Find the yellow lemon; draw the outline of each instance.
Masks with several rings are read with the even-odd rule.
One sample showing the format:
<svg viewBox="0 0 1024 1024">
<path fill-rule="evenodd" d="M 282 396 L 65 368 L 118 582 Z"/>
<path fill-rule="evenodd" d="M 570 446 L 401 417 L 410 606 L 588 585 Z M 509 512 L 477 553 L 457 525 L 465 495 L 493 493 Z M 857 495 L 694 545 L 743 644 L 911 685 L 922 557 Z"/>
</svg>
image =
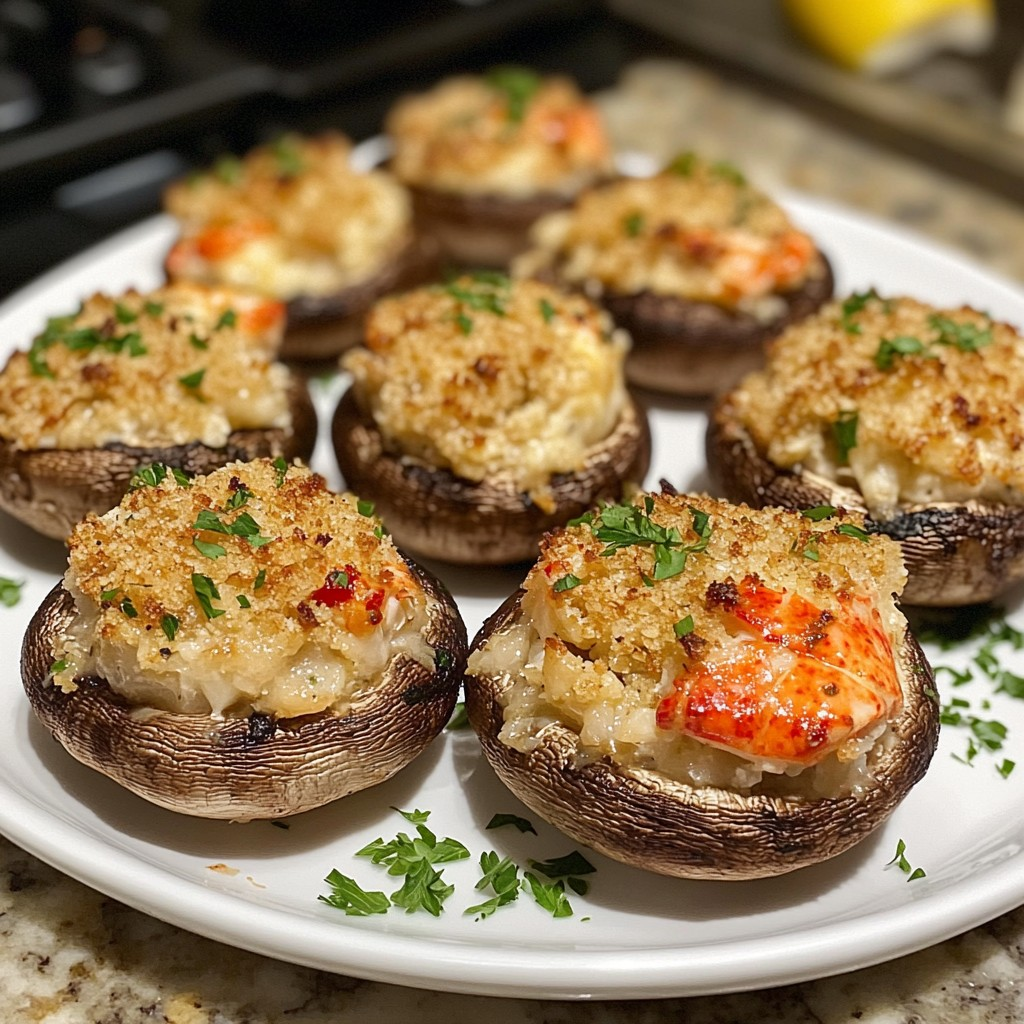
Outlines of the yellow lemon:
<svg viewBox="0 0 1024 1024">
<path fill-rule="evenodd" d="M 937 51 L 947 49 L 963 52 L 979 52 L 989 46 L 995 33 L 996 18 L 993 0 L 782 0 L 783 8 L 794 26 L 821 52 L 843 66 L 873 74 L 884 74 L 905 69 Z"/>
</svg>

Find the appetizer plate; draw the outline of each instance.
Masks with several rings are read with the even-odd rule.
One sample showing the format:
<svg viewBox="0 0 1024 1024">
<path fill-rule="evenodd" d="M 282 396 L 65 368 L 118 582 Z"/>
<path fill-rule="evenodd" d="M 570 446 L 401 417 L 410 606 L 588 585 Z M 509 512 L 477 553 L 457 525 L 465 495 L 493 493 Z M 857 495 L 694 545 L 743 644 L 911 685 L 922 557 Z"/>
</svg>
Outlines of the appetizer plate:
<svg viewBox="0 0 1024 1024">
<path fill-rule="evenodd" d="M 23 583 L 20 602 L 0 611 L 0 633 L 9 668 L 0 670 L 0 829 L 20 846 L 99 891 L 197 933 L 280 959 L 368 979 L 442 990 L 513 997 L 612 998 L 679 996 L 767 987 L 863 967 L 924 947 L 982 922 L 1024 901 L 1024 704 L 995 689 L 978 671 L 955 694 L 968 703 L 965 712 L 1006 726 L 1002 748 L 967 759 L 969 729 L 947 727 L 929 774 L 876 836 L 830 862 L 780 878 L 738 883 L 695 882 L 654 876 L 591 854 L 590 892 L 571 896 L 572 916 L 555 918 L 526 894 L 486 919 L 463 911 L 487 898 L 475 889 L 480 854 L 493 850 L 523 866 L 571 853 L 575 844 L 538 820 L 535 833 L 487 826 L 495 814 L 530 815 L 494 778 L 471 732 L 449 730 L 413 765 L 380 787 L 284 822 L 238 824 L 188 819 L 149 805 L 74 761 L 34 720 L 19 680 L 16 656 L 28 618 L 64 569 L 64 549 L 6 518 L 0 521 L 0 575 Z M 940 303 L 970 302 L 1017 324 L 1024 323 L 1024 293 L 946 250 L 817 200 L 789 195 L 786 204 L 836 262 L 839 293 L 874 286 Z M 49 316 L 71 311 L 88 291 L 154 286 L 173 228 L 158 217 L 127 231 L 47 275 L 0 307 L 0 355 L 28 343 Z M 393 893 L 402 882 L 356 852 L 373 840 L 415 830 L 395 809 L 429 811 L 428 828 L 465 844 L 472 858 L 444 865 L 444 879 L 455 887 L 440 917 L 393 908 L 383 916 L 351 917 L 317 899 L 331 890 L 323 879 L 335 868 L 367 889 Z M 647 396 L 656 442 L 649 486 L 664 478 L 681 489 L 704 489 L 702 405 Z M 457 597 L 471 634 L 519 581 L 516 570 L 455 570 L 433 565 Z M 322 416 L 328 416 L 344 382 L 338 377 L 313 381 Z M 324 433 L 313 463 L 336 486 L 342 485 Z M 947 651 L 927 646 L 936 664 L 969 665 L 970 644 Z M 1001 643 L 995 651 L 1004 668 L 1024 674 L 1024 655 Z M 1008 621 L 1024 626 L 1019 594 L 1005 604 Z M 938 679 L 948 701 L 951 673 Z"/>
</svg>

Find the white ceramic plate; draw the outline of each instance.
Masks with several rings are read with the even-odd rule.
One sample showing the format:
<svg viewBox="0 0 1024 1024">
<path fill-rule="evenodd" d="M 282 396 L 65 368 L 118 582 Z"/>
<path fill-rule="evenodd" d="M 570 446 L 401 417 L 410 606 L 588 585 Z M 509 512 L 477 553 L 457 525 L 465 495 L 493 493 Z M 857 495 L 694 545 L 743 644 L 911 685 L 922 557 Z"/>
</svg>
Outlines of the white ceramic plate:
<svg viewBox="0 0 1024 1024">
<path fill-rule="evenodd" d="M 574 916 L 556 921 L 525 896 L 485 921 L 462 915 L 480 897 L 473 891 L 479 854 L 491 848 L 525 863 L 568 853 L 574 844 L 539 821 L 536 835 L 484 828 L 495 812 L 528 813 L 497 783 L 470 732 L 448 732 L 416 763 L 379 788 L 293 819 L 286 830 L 267 823 L 233 824 L 187 819 L 149 805 L 75 762 L 34 722 L 14 664 L 28 617 L 63 570 L 64 549 L 6 518 L 0 521 L 0 574 L 26 581 L 20 605 L 0 611 L 0 636 L 9 666 L 0 670 L 0 830 L 29 851 L 98 890 L 195 932 L 288 961 L 376 980 L 468 993 L 559 998 L 662 997 L 755 988 L 807 979 L 875 963 L 926 946 L 989 919 L 1024 900 L 1024 818 L 1020 813 L 1024 766 L 1024 705 L 998 695 L 986 714 L 1010 726 L 1005 750 L 996 758 L 985 753 L 972 768 L 954 759 L 967 745 L 963 730 L 946 729 L 930 773 L 877 835 L 834 861 L 778 879 L 739 883 L 704 883 L 661 878 L 596 857 L 589 896 L 573 898 Z M 796 196 L 787 200 L 796 218 L 835 259 L 839 293 L 873 286 L 945 304 L 969 301 L 1017 324 L 1024 323 L 1024 294 L 947 251 L 820 202 Z M 474 858 L 444 869 L 457 888 L 440 918 L 394 910 L 380 917 L 350 918 L 316 900 L 334 867 L 371 889 L 393 890 L 399 886 L 355 851 L 375 837 L 413 830 L 392 808 L 428 810 L 433 831 L 465 842 Z M 160 217 L 131 229 L 50 273 L 0 308 L 0 354 L 29 342 L 48 316 L 72 310 L 89 290 L 154 286 L 172 226 Z M 694 403 L 652 400 L 655 451 L 649 484 L 665 478 L 681 489 L 703 487 L 703 410 Z M 452 571 L 434 565 L 456 594 L 472 635 L 485 616 L 514 588 L 519 576 L 511 571 Z M 902 838 L 908 860 L 928 873 L 914 882 L 888 863 Z M 335 486 L 341 484 L 330 450 L 322 444 L 313 461 Z M 328 413 L 340 389 L 339 381 L 318 388 L 321 410 Z M 1023 766 L 1004 780 L 994 768 L 1003 755 Z M 975 682 L 957 694 L 979 703 L 987 690 Z M 1010 617 L 1024 622 L 1015 594 Z M 231 875 L 210 868 L 218 863 L 238 871 Z M 1016 669 L 1024 674 L 1024 655 L 1015 655 Z"/>
</svg>

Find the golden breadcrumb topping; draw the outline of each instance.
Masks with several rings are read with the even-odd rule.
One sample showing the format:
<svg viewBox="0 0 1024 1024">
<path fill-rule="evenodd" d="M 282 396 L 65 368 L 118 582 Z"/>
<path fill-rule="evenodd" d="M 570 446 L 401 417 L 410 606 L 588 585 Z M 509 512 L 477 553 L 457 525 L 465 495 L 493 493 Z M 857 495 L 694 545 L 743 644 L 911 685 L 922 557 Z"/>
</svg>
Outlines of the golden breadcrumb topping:
<svg viewBox="0 0 1024 1024">
<path fill-rule="evenodd" d="M 544 538 L 540 558 L 527 575 L 518 620 L 492 636 L 470 659 L 469 672 L 511 677 L 501 739 L 524 752 L 535 748 L 547 723 L 560 722 L 579 732 L 585 757 L 611 757 L 620 764 L 653 768 L 690 783 L 749 788 L 761 782 L 765 772 L 792 776 L 813 765 L 821 776 L 814 785 L 853 787 L 867 750 L 903 703 L 893 655 L 907 627 L 894 602 L 906 578 L 898 545 L 887 537 L 864 533 L 862 518 L 826 506 L 804 514 L 775 508 L 756 510 L 699 495 L 639 494 L 631 504 L 605 507 Z"/>
<path fill-rule="evenodd" d="M 599 111 L 570 80 L 562 77 L 541 77 L 524 68 L 498 68 L 483 76 L 463 75 L 446 79 L 428 92 L 403 98 L 391 111 L 385 125 L 394 142 L 393 170 L 404 183 L 442 191 L 494 194 L 515 198 L 550 192 L 568 195 L 613 171 L 612 152 Z"/>
<path fill-rule="evenodd" d="M 190 482 L 161 467 L 152 467 L 116 508 L 102 516 L 90 515 L 71 533 L 65 585 L 74 597 L 78 614 L 68 633 L 55 641 L 55 680 L 62 688 L 74 688 L 77 676 L 98 675 L 134 704 L 188 713 L 244 715 L 254 710 L 280 717 L 342 710 L 357 693 L 373 685 L 392 657 L 400 651 L 432 665 L 432 654 L 420 635 L 427 621 L 426 596 L 370 508 L 351 495 L 329 492 L 323 478 L 300 465 L 265 459 L 231 464 Z"/>
<path fill-rule="evenodd" d="M 407 191 L 385 170 L 358 171 L 350 164 L 351 144 L 344 136 L 328 133 L 311 139 L 289 134 L 241 158 L 224 158 L 209 171 L 172 185 L 165 194 L 165 208 L 181 223 L 181 237 L 166 259 L 167 271 L 173 277 L 227 284 L 284 300 L 303 295 L 334 294 L 375 275 L 405 247 L 411 234 L 411 207 Z"/>
<path fill-rule="evenodd" d="M 706 162 L 687 153 L 654 177 L 623 179 L 588 190 L 579 197 L 572 209 L 546 215 L 533 227 L 533 249 L 516 260 L 514 273 L 527 276 L 554 269 L 561 279 L 623 294 L 645 292 L 740 308 L 769 320 L 780 312 L 778 293 L 796 289 L 811 275 L 824 272 L 814 244 L 806 234 L 796 229 L 783 209 L 749 183 L 732 165 Z"/>
<path fill-rule="evenodd" d="M 907 297 L 885 298 L 869 292 L 831 303 L 787 331 L 771 346 L 766 368 L 747 377 L 732 396 L 735 412 L 770 461 L 787 468 L 801 466 L 859 488 L 875 518 L 890 518 L 899 504 L 980 498 L 1016 503 L 1024 502 L 1024 339 L 1017 330 L 969 307 L 941 309 Z"/>
<path fill-rule="evenodd" d="M 544 503 L 552 474 L 581 469 L 589 448 L 606 437 L 618 422 L 626 401 L 622 369 L 627 339 L 612 330 L 608 316 L 586 299 L 534 281 L 513 281 L 499 273 L 462 276 L 443 286 L 426 287 L 380 301 L 368 316 L 364 346 L 343 356 L 343 366 L 352 373 L 360 402 L 372 415 L 387 442 L 400 452 L 473 481 L 505 480 Z"/>
<path fill-rule="evenodd" d="M 88 297 L 77 312 L 51 318 L 28 350 L 14 351 L 0 375 L 0 436 L 20 448 L 88 449 L 115 442 L 138 447 L 200 443 L 221 448 L 234 430 L 290 427 L 287 368 L 273 361 L 284 329 L 284 307 L 279 303 L 225 289 L 178 283 L 146 293 L 132 290 L 116 297 L 100 293 Z"/>
</svg>

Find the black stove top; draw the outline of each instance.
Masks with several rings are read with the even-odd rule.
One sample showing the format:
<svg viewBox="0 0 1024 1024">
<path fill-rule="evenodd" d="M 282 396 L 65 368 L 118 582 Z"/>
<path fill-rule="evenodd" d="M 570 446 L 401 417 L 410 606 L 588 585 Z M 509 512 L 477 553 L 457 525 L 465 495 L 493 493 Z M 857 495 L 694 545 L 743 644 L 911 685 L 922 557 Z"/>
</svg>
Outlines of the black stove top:
<svg viewBox="0 0 1024 1024">
<path fill-rule="evenodd" d="M 241 152 L 283 130 L 313 131 L 332 126 L 359 140 L 378 131 L 386 109 L 401 93 L 426 87 L 444 75 L 510 61 L 570 74 L 588 91 L 614 82 L 637 30 L 623 28 L 600 3 L 582 0 L 233 0 L 0 0 L 0 297 L 62 259 L 157 209 L 165 183 L 225 152 Z"/>
</svg>

